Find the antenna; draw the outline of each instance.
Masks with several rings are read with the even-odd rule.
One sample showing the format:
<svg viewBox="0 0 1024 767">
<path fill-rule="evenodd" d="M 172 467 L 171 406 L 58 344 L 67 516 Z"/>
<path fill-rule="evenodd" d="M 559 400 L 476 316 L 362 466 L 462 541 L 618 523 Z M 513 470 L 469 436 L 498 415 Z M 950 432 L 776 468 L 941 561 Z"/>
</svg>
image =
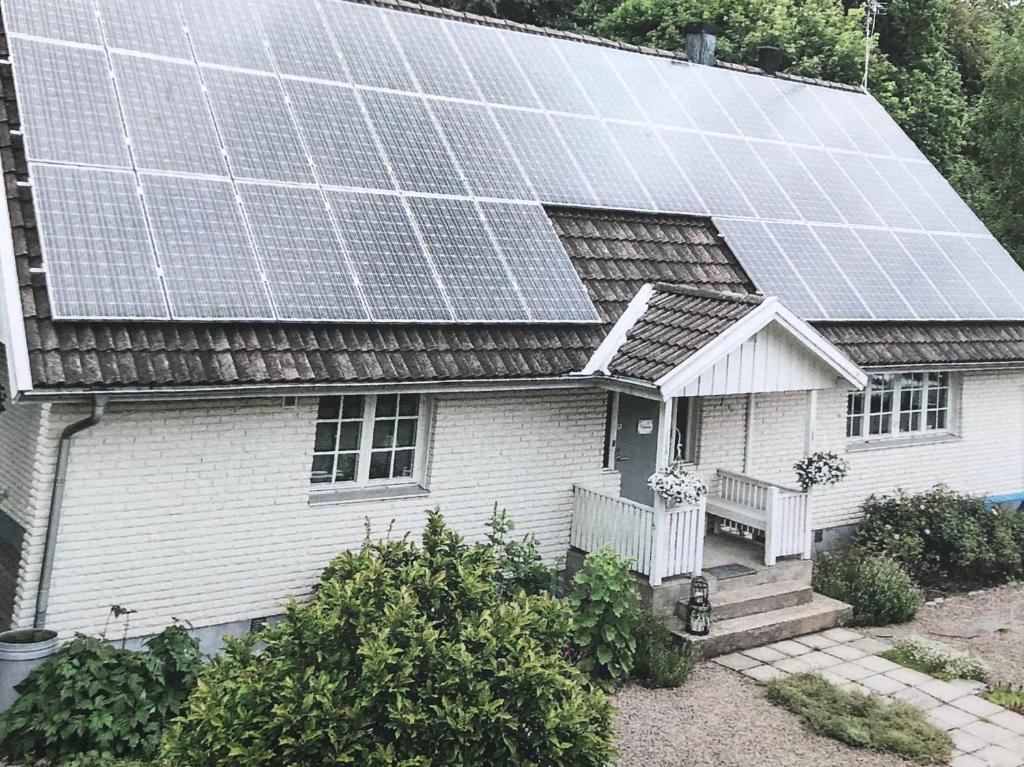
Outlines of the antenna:
<svg viewBox="0 0 1024 767">
<path fill-rule="evenodd" d="M 871 45 L 877 19 L 881 15 L 886 15 L 888 0 L 866 0 L 865 27 L 865 49 L 864 72 L 862 84 L 863 89 L 867 92 L 870 62 Z"/>
</svg>

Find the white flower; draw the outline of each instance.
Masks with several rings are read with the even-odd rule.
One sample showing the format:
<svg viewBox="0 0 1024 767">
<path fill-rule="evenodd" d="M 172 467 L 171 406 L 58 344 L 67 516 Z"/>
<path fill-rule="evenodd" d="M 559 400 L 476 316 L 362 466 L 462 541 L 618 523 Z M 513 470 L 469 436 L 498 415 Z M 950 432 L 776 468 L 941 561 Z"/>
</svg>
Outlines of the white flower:
<svg viewBox="0 0 1024 767">
<path fill-rule="evenodd" d="M 679 505 L 691 505 L 696 503 L 707 494 L 707 488 L 705 484 L 698 476 L 687 471 L 681 463 L 675 463 L 657 471 L 649 477 L 648 484 L 651 489 L 666 501 Z"/>
<path fill-rule="evenodd" d="M 849 470 L 848 462 L 833 452 L 818 452 L 804 458 L 794 466 L 798 479 L 804 492 L 817 485 L 830 485 L 835 484 L 844 478 Z"/>
</svg>

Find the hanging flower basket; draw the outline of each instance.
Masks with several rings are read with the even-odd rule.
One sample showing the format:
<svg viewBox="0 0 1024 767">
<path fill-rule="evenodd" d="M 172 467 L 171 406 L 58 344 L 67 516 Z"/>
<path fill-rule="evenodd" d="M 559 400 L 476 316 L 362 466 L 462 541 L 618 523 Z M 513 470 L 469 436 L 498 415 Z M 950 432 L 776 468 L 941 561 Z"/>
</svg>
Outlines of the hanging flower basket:
<svg viewBox="0 0 1024 767">
<path fill-rule="evenodd" d="M 677 462 L 658 470 L 648 478 L 648 485 L 654 492 L 668 503 L 679 505 L 694 505 L 707 495 L 707 487 L 700 477 L 684 468 L 684 464 Z"/>
<path fill-rule="evenodd" d="M 847 461 L 834 452 L 818 452 L 808 456 L 796 463 L 794 467 L 803 492 L 809 491 L 812 487 L 832 485 L 836 484 L 846 477 L 849 471 L 849 465 Z"/>
</svg>

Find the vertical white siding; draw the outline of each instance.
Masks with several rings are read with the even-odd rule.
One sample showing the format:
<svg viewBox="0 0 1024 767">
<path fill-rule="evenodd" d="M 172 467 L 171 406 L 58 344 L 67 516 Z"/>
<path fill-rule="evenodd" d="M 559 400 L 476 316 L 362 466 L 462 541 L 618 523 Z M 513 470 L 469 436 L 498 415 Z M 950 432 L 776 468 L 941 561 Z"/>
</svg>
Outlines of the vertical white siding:
<svg viewBox="0 0 1024 767">
<path fill-rule="evenodd" d="M 178 616 L 200 627 L 278 613 L 286 596 L 306 594 L 325 564 L 340 551 L 360 545 L 368 518 L 375 536 L 420 531 L 427 506 L 440 506 L 451 523 L 470 538 L 480 537 L 495 503 L 507 509 L 519 525 L 518 533 L 536 533 L 548 558 L 566 553 L 575 481 L 611 495 L 618 492 L 618 474 L 602 469 L 605 394 L 576 390 L 570 392 L 447 395 L 435 398 L 435 424 L 430 461 L 430 496 L 388 501 L 310 505 L 309 480 L 316 401 L 304 398 L 296 408 L 283 409 L 279 401 L 211 402 L 197 405 L 113 406 L 101 424 L 75 439 L 51 595 L 49 624 L 62 632 L 100 629 L 110 604 L 121 604 L 140 611 L 132 619 L 132 634 L 150 633 Z"/>
</svg>

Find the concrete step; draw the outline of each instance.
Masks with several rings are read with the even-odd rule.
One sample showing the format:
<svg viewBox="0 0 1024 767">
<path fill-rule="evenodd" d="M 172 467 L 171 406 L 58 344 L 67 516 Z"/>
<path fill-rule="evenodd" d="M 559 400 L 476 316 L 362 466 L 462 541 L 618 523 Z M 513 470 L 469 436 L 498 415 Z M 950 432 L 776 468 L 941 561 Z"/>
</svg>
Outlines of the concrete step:
<svg viewBox="0 0 1024 767">
<path fill-rule="evenodd" d="M 791 559 L 777 560 L 776 566 L 771 567 L 761 566 L 752 574 L 719 580 L 713 576 L 708 577 L 710 589 L 712 596 L 729 592 L 744 590 L 765 584 L 787 581 L 797 581 L 810 586 L 813 564 L 811 560 Z"/>
<path fill-rule="evenodd" d="M 682 621 L 673 622 L 669 628 L 681 638 L 692 641 L 696 656 L 706 659 L 832 628 L 843 624 L 852 615 L 852 609 L 849 605 L 815 593 L 810 602 L 735 618 L 714 621 L 710 633 L 703 637 L 696 637 L 686 634 Z"/>
<path fill-rule="evenodd" d="M 722 621 L 810 603 L 814 593 L 810 585 L 802 581 L 795 580 L 765 583 L 742 589 L 719 591 L 712 599 L 713 613 L 717 620 Z M 675 613 L 679 617 L 685 621 L 687 600 L 680 599 L 677 603 Z"/>
</svg>

